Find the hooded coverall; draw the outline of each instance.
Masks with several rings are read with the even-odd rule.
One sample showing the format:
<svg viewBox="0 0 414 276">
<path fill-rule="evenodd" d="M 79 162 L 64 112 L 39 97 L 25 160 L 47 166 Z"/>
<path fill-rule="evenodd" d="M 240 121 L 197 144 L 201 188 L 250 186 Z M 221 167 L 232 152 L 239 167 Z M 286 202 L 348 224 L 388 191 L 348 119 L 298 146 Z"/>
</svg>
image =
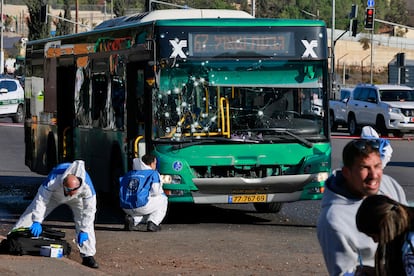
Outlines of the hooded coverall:
<svg viewBox="0 0 414 276">
<path fill-rule="evenodd" d="M 46 179 L 39 188 L 37 193 L 33 201 L 27 208 L 15 225 L 13 229 L 24 227 L 30 227 L 33 222 L 37 222 L 42 223 L 47 216 L 57 207 L 62 204 L 68 205 L 73 213 L 77 238 L 80 232 L 84 232 L 88 234 L 88 240 L 83 243 L 82 248 L 77 242 L 82 258 L 96 255 L 96 241 L 95 237 L 94 224 L 96 209 L 96 194 L 91 179 L 85 170 L 84 161 L 78 159 L 72 163 L 64 163 L 57 166 L 51 171 Z M 82 179 L 82 184 L 75 194 L 71 196 L 70 195 L 64 196 L 63 180 L 69 173 Z"/>
</svg>

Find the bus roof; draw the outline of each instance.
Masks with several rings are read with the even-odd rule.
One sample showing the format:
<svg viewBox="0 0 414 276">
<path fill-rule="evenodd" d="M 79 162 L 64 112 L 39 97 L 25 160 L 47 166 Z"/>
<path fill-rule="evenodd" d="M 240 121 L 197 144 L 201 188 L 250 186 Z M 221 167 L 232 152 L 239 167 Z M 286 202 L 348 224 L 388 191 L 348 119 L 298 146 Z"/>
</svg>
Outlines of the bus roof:
<svg viewBox="0 0 414 276">
<path fill-rule="evenodd" d="M 200 26 L 223 27 L 227 26 L 248 27 L 270 27 L 274 26 L 295 27 L 301 27 L 305 26 L 312 27 L 326 27 L 325 21 L 320 20 L 298 19 L 288 19 L 284 18 L 279 19 L 271 18 L 256 18 L 244 11 L 219 9 L 169 9 L 167 10 L 158 10 L 119 17 L 107 20 L 98 25 L 92 30 L 81 33 L 69 34 L 61 36 L 45 38 L 32 41 L 28 41 L 27 45 L 42 44 L 51 41 L 76 38 L 82 36 L 88 36 L 94 34 L 99 34 L 134 27 L 138 25 L 154 24 L 158 26 Z"/>
<path fill-rule="evenodd" d="M 139 23 L 143 23 L 160 20 L 187 19 L 204 19 L 209 18 L 213 19 L 222 18 L 234 18 L 238 19 L 245 18 L 255 18 L 246 12 L 237 10 L 213 9 L 169 9 L 167 10 L 157 10 L 150 12 L 141 13 L 132 15 L 119 17 L 112 19 L 107 20 L 103 22 L 94 28 L 96 30 L 100 29 L 120 26 Z"/>
</svg>

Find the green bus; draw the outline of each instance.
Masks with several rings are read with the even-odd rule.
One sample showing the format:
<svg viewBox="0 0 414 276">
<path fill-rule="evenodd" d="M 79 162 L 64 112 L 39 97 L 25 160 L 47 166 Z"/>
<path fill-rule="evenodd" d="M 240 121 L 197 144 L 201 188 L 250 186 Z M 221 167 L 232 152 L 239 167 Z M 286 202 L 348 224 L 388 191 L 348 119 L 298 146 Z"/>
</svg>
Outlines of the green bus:
<svg viewBox="0 0 414 276">
<path fill-rule="evenodd" d="M 103 22 L 91 31 L 28 42 L 26 50 L 25 101 L 25 163 L 34 172 L 45 174 L 58 163 L 78 159 L 84 159 L 97 191 L 103 194 L 117 195 L 120 176 L 132 168 L 133 160 L 151 151 L 158 159 L 158 168 L 163 180 L 163 187 L 171 202 L 188 202 L 197 204 L 252 203 L 258 211 L 279 211 L 283 202 L 320 199 L 323 191 L 323 184 L 331 169 L 331 150 L 328 117 L 328 52 L 326 24 L 318 20 L 257 19 L 242 11 L 226 10 L 171 9 L 154 11 L 111 19 Z"/>
</svg>

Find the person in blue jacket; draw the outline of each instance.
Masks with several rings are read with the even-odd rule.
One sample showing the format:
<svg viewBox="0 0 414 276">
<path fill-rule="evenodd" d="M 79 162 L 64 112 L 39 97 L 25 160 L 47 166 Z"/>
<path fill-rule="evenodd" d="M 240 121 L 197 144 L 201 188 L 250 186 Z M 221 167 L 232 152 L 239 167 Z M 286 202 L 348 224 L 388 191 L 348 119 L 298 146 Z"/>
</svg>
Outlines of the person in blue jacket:
<svg viewBox="0 0 414 276">
<path fill-rule="evenodd" d="M 77 243 L 82 259 L 82 264 L 92 268 L 98 268 L 98 265 L 93 256 L 96 254 L 96 243 L 94 227 L 96 208 L 96 193 L 90 177 L 86 171 L 83 160 L 77 160 L 72 163 L 63 163 L 56 166 L 49 174 L 47 178 L 39 188 L 35 198 L 22 215 L 13 228 L 30 227 L 31 233 L 36 237 L 40 236 L 42 232 L 42 224 L 45 219 L 54 209 L 63 204 L 69 206 L 73 213 L 75 225 Z"/>
<path fill-rule="evenodd" d="M 125 230 L 132 231 L 139 231 L 141 227 L 138 226 L 142 225 L 146 225 L 147 231 L 154 232 L 161 230 L 160 225 L 166 214 L 168 203 L 168 199 L 163 190 L 159 174 L 156 169 L 157 163 L 156 157 L 150 154 L 145 154 L 141 159 L 137 158 L 134 159 L 133 170 L 128 172 L 125 176 L 121 177 L 120 186 L 120 205 L 126 214 L 125 221 Z"/>
</svg>

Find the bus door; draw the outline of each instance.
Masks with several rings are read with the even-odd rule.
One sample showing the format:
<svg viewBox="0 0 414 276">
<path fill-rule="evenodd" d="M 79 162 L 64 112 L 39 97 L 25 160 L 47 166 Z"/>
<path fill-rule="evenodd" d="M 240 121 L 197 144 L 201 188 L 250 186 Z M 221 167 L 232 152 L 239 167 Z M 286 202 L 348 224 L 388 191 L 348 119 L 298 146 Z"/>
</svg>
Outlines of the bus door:
<svg viewBox="0 0 414 276">
<path fill-rule="evenodd" d="M 145 145 L 144 141 L 145 131 L 145 122 L 149 114 L 150 110 L 148 107 L 148 102 L 146 103 L 145 95 L 144 91 L 145 87 L 144 68 L 144 63 L 129 63 L 127 66 L 127 99 L 126 103 L 127 107 L 127 136 L 129 147 L 128 153 L 130 162 L 134 157 L 141 157 L 145 152 Z M 130 166 L 133 163 L 129 163 Z"/>
<path fill-rule="evenodd" d="M 57 112 L 58 136 L 58 152 L 59 154 L 58 159 L 64 162 L 69 161 L 73 161 L 74 156 L 73 145 L 73 125 L 75 117 L 74 106 L 74 96 L 75 86 L 76 66 L 62 66 L 57 68 L 57 77 L 56 81 L 57 95 L 57 106 L 58 114 Z"/>
</svg>

